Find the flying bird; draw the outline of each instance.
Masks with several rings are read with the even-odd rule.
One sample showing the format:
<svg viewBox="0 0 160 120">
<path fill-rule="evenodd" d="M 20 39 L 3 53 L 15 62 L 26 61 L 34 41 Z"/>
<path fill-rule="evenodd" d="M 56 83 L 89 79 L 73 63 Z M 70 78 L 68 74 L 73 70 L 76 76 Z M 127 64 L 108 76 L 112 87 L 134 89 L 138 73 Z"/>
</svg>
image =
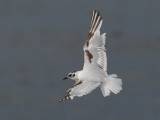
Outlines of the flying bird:
<svg viewBox="0 0 160 120">
<path fill-rule="evenodd" d="M 100 87 L 101 90 L 104 97 L 109 96 L 111 92 L 115 94 L 119 93 L 122 89 L 122 80 L 115 74 L 108 75 L 107 72 L 107 61 L 105 45 L 106 33 L 100 34 L 100 30 L 102 23 L 103 19 L 99 11 L 95 10 L 93 10 L 88 36 L 83 48 L 84 54 L 84 65 L 82 70 L 80 71 L 75 71 L 68 74 L 64 79 L 70 79 L 75 81 L 75 84 L 68 90 L 63 98 L 58 101 L 61 102 L 65 100 L 73 100 L 73 99 L 75 96 L 80 97 L 84 95 L 88 94 L 98 87 Z"/>
</svg>

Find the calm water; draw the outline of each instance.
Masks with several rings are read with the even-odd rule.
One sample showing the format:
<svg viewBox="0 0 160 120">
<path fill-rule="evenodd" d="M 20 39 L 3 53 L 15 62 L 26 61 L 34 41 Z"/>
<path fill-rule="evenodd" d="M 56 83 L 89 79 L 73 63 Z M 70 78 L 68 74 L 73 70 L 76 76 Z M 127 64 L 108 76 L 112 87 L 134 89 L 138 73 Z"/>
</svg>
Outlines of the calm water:
<svg viewBox="0 0 160 120">
<path fill-rule="evenodd" d="M 64 120 L 62 119 L 70 120 L 74 119 L 79 120 L 138 120 L 160 120 L 160 62 L 160 14 L 160 0 L 120 0 L 110 0 L 74 1 L 70 0 L 66 1 L 38 0 L 30 0 L 26 1 L 20 0 L 11 1 L 7 0 L 0 2 L 0 120 Z M 62 81 L 68 72 L 82 69 L 83 63 L 83 52 L 82 47 L 86 39 L 88 31 L 91 12 L 94 8 L 100 11 L 104 19 L 103 25 L 101 31 L 107 33 L 107 43 L 106 43 L 108 59 L 108 74 L 116 73 L 119 77 L 123 79 L 123 91 L 117 95 L 112 94 L 104 99 L 101 92 L 98 88 L 90 94 L 81 98 L 76 98 L 72 101 L 66 101 L 59 104 L 58 100 L 63 97 L 65 92 L 74 83 L 71 81 Z"/>
</svg>

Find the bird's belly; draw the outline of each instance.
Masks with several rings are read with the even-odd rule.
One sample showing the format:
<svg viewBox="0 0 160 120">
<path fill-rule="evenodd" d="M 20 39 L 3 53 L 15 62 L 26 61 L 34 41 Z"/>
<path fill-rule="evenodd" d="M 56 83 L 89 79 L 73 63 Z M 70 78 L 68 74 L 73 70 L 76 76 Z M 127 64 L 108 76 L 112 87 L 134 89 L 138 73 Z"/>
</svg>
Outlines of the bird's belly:
<svg viewBox="0 0 160 120">
<path fill-rule="evenodd" d="M 84 80 L 94 82 L 103 82 L 106 77 L 107 77 L 105 73 L 106 72 L 100 71 L 94 71 L 96 72 L 92 71 L 93 72 L 87 71 L 83 71 L 78 75 L 80 76 L 78 76 L 80 80 Z"/>
</svg>

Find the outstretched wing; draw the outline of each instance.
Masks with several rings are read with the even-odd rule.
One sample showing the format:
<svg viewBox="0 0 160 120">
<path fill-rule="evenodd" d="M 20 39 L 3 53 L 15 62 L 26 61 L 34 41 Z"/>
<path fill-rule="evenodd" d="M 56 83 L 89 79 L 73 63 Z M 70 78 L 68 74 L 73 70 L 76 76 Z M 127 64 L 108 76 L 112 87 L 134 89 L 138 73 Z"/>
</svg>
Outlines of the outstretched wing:
<svg viewBox="0 0 160 120">
<path fill-rule="evenodd" d="M 78 82 L 71 88 L 67 91 L 65 96 L 63 97 L 65 98 L 60 99 L 59 102 L 62 102 L 64 100 L 68 100 L 66 99 L 71 100 L 76 96 L 80 97 L 84 95 L 88 94 L 99 86 L 100 86 L 101 83 L 97 83 L 84 81 L 80 81 Z"/>
<path fill-rule="evenodd" d="M 94 10 L 92 15 L 91 20 L 89 32 L 88 37 L 83 49 L 84 49 L 84 64 L 83 69 L 86 69 L 90 67 L 88 66 L 97 66 L 105 71 L 106 71 L 107 67 L 107 61 L 105 49 L 105 33 L 101 35 L 100 34 L 100 30 L 102 23 L 103 20 L 101 15 L 100 17 L 100 12 L 97 12 L 99 11 Z"/>
</svg>

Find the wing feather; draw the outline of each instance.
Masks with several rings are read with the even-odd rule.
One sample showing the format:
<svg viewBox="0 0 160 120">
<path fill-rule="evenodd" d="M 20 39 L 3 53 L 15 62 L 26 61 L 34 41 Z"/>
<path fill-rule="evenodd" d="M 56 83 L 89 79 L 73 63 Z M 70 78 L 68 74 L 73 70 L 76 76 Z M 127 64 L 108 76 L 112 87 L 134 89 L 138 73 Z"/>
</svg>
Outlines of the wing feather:
<svg viewBox="0 0 160 120">
<path fill-rule="evenodd" d="M 80 81 L 78 82 L 71 88 L 67 91 L 65 96 L 63 97 L 65 98 L 60 99 L 59 102 L 61 102 L 65 100 L 72 100 L 75 96 L 80 97 L 84 95 L 88 94 L 95 89 L 100 86 L 101 83 L 97 83 L 84 81 Z"/>
<path fill-rule="evenodd" d="M 87 41 L 86 42 L 84 46 L 84 65 L 83 69 L 85 69 L 89 66 L 87 65 L 92 65 L 93 67 L 93 65 L 97 66 L 105 71 L 107 70 L 107 61 L 105 47 L 105 37 L 106 39 L 105 33 L 101 35 L 100 34 L 100 30 L 102 23 L 103 19 L 102 21 L 102 16 L 100 16 L 100 12 L 99 12 L 95 10 L 94 10 L 92 14 L 90 28 Z"/>
</svg>

